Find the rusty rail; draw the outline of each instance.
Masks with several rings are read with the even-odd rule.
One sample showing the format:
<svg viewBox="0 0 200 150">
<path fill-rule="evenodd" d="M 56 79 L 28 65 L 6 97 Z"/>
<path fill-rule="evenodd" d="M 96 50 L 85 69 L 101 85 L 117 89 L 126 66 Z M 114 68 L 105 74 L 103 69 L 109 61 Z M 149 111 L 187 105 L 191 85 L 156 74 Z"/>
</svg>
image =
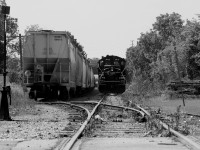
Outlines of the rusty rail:
<svg viewBox="0 0 200 150">
<path fill-rule="evenodd" d="M 160 121 L 160 124 L 167 130 L 168 130 L 183 141 L 185 142 L 183 143 L 186 143 L 190 145 L 194 150 L 200 150 L 200 145 L 196 143 L 190 139 L 183 135 L 173 129 L 169 127 L 170 126 L 164 123 L 165 122 Z M 150 116 L 150 113 L 138 105 L 136 105 L 138 108 L 144 112 L 149 116 Z"/>
<path fill-rule="evenodd" d="M 54 149 L 57 150 L 63 150 L 70 149 L 72 147 L 76 140 L 80 135 L 84 129 L 87 123 L 85 122 L 88 122 L 90 119 L 90 114 L 89 110 L 84 107 L 73 104 L 66 102 L 58 101 L 56 102 L 37 102 L 40 104 L 60 104 L 69 105 L 71 107 L 75 107 L 80 108 L 87 112 L 88 117 L 87 118 L 86 120 L 78 131 L 70 140 L 65 138 L 66 139 L 63 139 L 59 145 Z"/>
<path fill-rule="evenodd" d="M 70 150 L 78 138 L 84 130 L 86 128 L 86 124 L 87 125 L 94 114 L 96 110 L 100 105 L 104 98 L 104 96 L 97 104 L 94 108 L 91 113 L 90 112 L 87 118 L 84 123 L 83 123 L 81 127 L 76 134 L 72 137 L 63 150 Z"/>
<path fill-rule="evenodd" d="M 142 117 L 145 117 L 143 116 L 147 113 L 142 110 L 140 110 L 133 108 L 120 106 L 112 105 L 104 103 L 99 104 L 101 105 L 111 107 L 113 107 L 126 110 L 134 111 L 140 113 Z M 82 104 L 96 104 L 99 102 L 93 101 L 76 101 L 71 103 Z"/>
</svg>

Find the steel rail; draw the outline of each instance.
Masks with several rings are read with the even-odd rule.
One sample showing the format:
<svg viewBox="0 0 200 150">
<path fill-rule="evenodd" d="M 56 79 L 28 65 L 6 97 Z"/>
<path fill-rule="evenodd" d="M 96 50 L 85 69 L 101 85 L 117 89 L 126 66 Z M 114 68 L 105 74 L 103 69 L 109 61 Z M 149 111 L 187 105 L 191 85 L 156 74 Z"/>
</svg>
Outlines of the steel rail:
<svg viewBox="0 0 200 150">
<path fill-rule="evenodd" d="M 86 111 L 87 113 L 87 119 L 85 120 L 88 120 L 90 116 L 90 114 L 89 110 L 84 107 L 77 105 L 66 102 L 58 101 L 56 102 L 37 102 L 40 104 L 62 104 L 69 105 L 71 107 L 75 107 L 80 108 Z M 71 141 L 75 139 L 74 138 L 76 134 L 72 137 L 72 138 L 71 140 L 66 138 L 63 139 L 58 146 L 56 146 L 55 150 L 63 150 L 67 148 L 65 148 L 68 143 L 73 144 L 69 147 L 72 147 L 75 141 Z M 85 125 L 85 122 L 84 122 L 81 127 Z M 82 132 L 78 135 L 77 139 L 79 136 Z"/>
<path fill-rule="evenodd" d="M 126 110 L 134 111 L 140 113 L 144 118 L 145 114 L 143 111 L 138 110 L 134 108 L 126 107 L 114 105 L 107 104 L 105 103 L 101 103 L 101 105 L 112 107 L 118 108 Z"/>
<path fill-rule="evenodd" d="M 150 113 L 143 108 L 138 105 L 135 106 L 137 107 L 147 115 L 150 116 Z"/>
<path fill-rule="evenodd" d="M 190 139 L 176 131 L 171 128 L 166 124 L 161 121 L 160 120 L 160 124 L 167 130 L 171 130 L 169 131 L 174 134 L 174 135 L 178 137 L 186 143 L 190 145 L 193 149 L 194 150 L 200 150 L 200 145 L 196 143 Z"/>
<path fill-rule="evenodd" d="M 103 103 L 99 104 L 101 105 L 111 107 L 113 107 L 126 110 L 134 111 L 139 113 L 144 117 L 146 113 L 146 112 L 140 110 L 134 109 L 136 108 L 126 107 L 114 105 Z M 96 104 L 99 102 L 91 101 L 75 101 L 71 103 L 82 104 Z"/>
<path fill-rule="evenodd" d="M 63 150 L 70 150 L 78 138 L 84 130 L 86 127 L 89 121 L 90 121 L 96 110 L 99 106 L 103 100 L 105 98 L 103 97 L 97 104 L 94 108 L 91 113 L 90 112 L 87 118 L 80 128 L 79 129 L 77 133 L 72 137 Z"/>
<path fill-rule="evenodd" d="M 58 101 L 56 102 L 38 102 L 38 104 L 62 104 L 69 105 L 71 107 L 75 107 L 80 108 L 86 111 L 88 115 L 90 114 L 89 110 L 84 107 L 77 105 L 67 102 Z"/>
<path fill-rule="evenodd" d="M 200 117 L 200 115 L 198 114 L 186 113 L 184 114 L 190 116 Z"/>
<path fill-rule="evenodd" d="M 200 150 L 200 145 L 196 143 L 182 134 L 169 127 L 170 126 L 166 124 L 160 120 L 160 124 L 167 130 L 168 130 L 176 136 L 182 140 L 189 145 L 195 150 Z M 136 105 L 136 106 L 146 113 L 149 117 L 150 115 L 150 113 L 138 105 Z"/>
<path fill-rule="evenodd" d="M 98 102 L 96 101 L 71 101 L 71 103 L 76 104 L 98 104 Z"/>
</svg>

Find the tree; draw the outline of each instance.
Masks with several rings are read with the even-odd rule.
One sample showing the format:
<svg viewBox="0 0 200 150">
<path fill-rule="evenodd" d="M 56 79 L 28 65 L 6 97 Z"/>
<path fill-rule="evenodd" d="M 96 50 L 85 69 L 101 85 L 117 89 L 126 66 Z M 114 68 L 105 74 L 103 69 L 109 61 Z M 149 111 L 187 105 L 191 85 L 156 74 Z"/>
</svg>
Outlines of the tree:
<svg viewBox="0 0 200 150">
<path fill-rule="evenodd" d="M 160 16 L 156 17 L 156 21 L 153 25 L 153 29 L 158 32 L 158 34 L 162 37 L 165 42 L 169 41 L 170 39 L 171 41 L 171 37 L 175 37 L 176 35 L 181 33 L 183 26 L 184 21 L 181 19 L 181 15 L 177 14 L 179 13 L 174 13 L 170 14 L 166 13 L 167 14 L 161 14 Z"/>
<path fill-rule="evenodd" d="M 7 28 L 6 29 L 7 45 L 7 58 L 8 60 L 11 54 L 10 55 L 10 51 L 12 51 L 12 48 L 15 44 L 15 42 L 12 42 L 17 38 L 16 35 L 18 35 L 18 25 L 16 21 L 16 18 L 8 17 L 7 16 L 6 24 Z M 0 44 L 1 53 L 0 51 L 0 73 L 3 73 L 3 62 L 4 58 L 3 49 L 3 45 L 4 45 L 2 41 Z"/>
<path fill-rule="evenodd" d="M 183 30 L 182 34 L 185 38 L 185 47 L 184 47 L 187 51 L 187 73 L 189 78 L 192 79 L 196 78 L 200 76 L 200 42 L 200 36 L 199 38 L 200 32 L 200 22 L 196 21 L 197 20 L 193 20 L 191 21 L 187 20 L 186 24 Z"/>
<path fill-rule="evenodd" d="M 186 56 L 181 54 L 183 45 L 182 38 L 183 38 L 181 34 L 183 29 L 183 22 L 180 15 L 176 13 L 171 14 L 166 14 L 158 16 L 156 21 L 153 25 L 153 29 L 145 33 L 141 33 L 141 35 L 138 39 L 137 45 L 128 49 L 126 53 L 127 61 L 127 66 L 129 73 L 132 77 L 132 82 L 140 84 L 139 89 L 148 90 L 146 91 L 153 89 L 153 87 L 161 89 L 163 88 L 162 84 L 165 84 L 168 80 L 167 76 L 170 75 L 171 77 L 176 70 L 177 66 L 176 61 L 174 61 L 174 46 L 176 46 L 178 53 L 179 58 L 182 62 Z M 152 87 L 150 88 L 143 88 L 145 87 Z"/>
<path fill-rule="evenodd" d="M 138 43 L 140 47 L 140 49 L 144 54 L 147 59 L 149 59 L 150 62 L 152 62 L 156 61 L 157 57 L 157 53 L 162 50 L 163 46 L 162 44 L 162 40 L 160 36 L 158 35 L 156 31 L 150 30 L 152 31 L 148 32 L 145 34 L 142 33 L 139 39 L 138 38 L 139 42 Z"/>
<path fill-rule="evenodd" d="M 163 15 L 158 16 L 156 21 L 153 25 L 153 29 L 160 35 L 162 43 L 162 49 L 158 54 L 159 59 L 158 59 L 156 63 L 157 68 L 156 70 L 154 66 L 154 73 L 157 71 L 158 74 L 162 73 L 161 76 L 161 80 L 162 78 L 165 82 L 167 81 L 166 77 L 166 73 L 168 78 L 168 79 L 175 78 L 178 76 L 178 70 L 185 67 L 181 67 L 186 64 L 184 63 L 180 63 L 180 61 L 185 59 L 185 52 L 182 45 L 182 38 L 181 34 L 183 29 L 183 22 L 185 22 L 181 19 L 181 15 L 180 15 L 176 13 L 168 14 L 169 13 Z M 184 69 L 182 69 L 181 72 L 184 72 Z"/>
<path fill-rule="evenodd" d="M 92 67 L 94 74 L 98 74 L 98 64 L 99 58 L 91 58 L 93 59 L 89 59 L 91 67 Z"/>
<path fill-rule="evenodd" d="M 27 32 L 30 31 L 39 31 L 44 29 L 42 28 L 37 24 L 35 24 L 33 25 L 27 26 L 24 32 L 25 32 L 25 36 Z"/>
</svg>

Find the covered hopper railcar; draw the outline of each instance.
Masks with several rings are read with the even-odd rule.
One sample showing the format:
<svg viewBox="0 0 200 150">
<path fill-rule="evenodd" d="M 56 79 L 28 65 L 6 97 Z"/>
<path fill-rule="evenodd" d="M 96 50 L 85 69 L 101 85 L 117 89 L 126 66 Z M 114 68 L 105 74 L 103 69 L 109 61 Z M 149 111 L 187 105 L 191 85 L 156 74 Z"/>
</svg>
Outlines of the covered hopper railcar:
<svg viewBox="0 0 200 150">
<path fill-rule="evenodd" d="M 47 31 L 44 30 L 40 31 L 31 31 L 27 33 L 24 44 L 23 51 L 23 58 L 24 80 L 24 84 L 26 87 L 30 87 L 29 97 L 34 99 L 41 98 L 56 97 L 61 99 L 65 98 L 69 98 L 70 95 L 76 95 L 80 94 L 84 91 L 88 90 L 94 87 L 93 85 L 94 79 L 93 71 L 89 65 L 89 62 L 84 51 L 83 50 L 82 46 L 78 44 L 74 38 L 69 32 L 63 31 Z"/>
<path fill-rule="evenodd" d="M 111 55 L 112 56 L 107 55 L 106 57 L 101 57 L 103 58 L 98 61 L 98 80 L 99 78 L 98 84 L 98 88 L 101 93 L 122 93 L 125 91 L 126 81 L 126 76 L 125 63 L 126 63 L 125 59 L 124 59 L 120 57 Z"/>
</svg>

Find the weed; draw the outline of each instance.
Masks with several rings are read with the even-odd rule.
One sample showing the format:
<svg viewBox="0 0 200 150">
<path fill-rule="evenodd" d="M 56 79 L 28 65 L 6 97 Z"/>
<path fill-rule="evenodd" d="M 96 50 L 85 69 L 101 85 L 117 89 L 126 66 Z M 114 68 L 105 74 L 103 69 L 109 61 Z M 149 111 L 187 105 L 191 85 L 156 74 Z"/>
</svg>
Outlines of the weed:
<svg viewBox="0 0 200 150">
<path fill-rule="evenodd" d="M 24 109 L 28 107 L 32 107 L 30 106 L 35 103 L 35 102 L 29 99 L 28 96 L 28 92 L 24 92 L 23 87 L 21 85 L 13 83 L 10 84 L 11 90 L 11 104 L 10 108 L 13 109 L 13 108 L 16 109 Z"/>
</svg>

